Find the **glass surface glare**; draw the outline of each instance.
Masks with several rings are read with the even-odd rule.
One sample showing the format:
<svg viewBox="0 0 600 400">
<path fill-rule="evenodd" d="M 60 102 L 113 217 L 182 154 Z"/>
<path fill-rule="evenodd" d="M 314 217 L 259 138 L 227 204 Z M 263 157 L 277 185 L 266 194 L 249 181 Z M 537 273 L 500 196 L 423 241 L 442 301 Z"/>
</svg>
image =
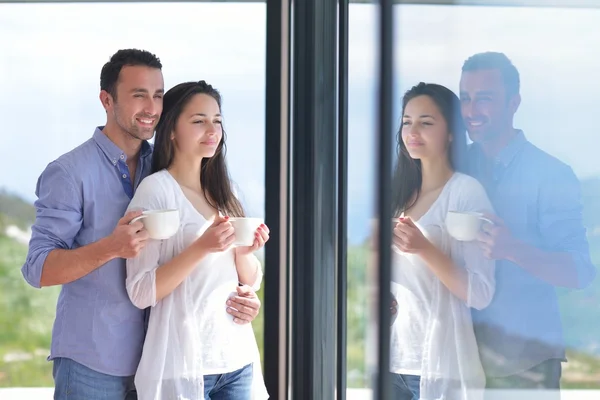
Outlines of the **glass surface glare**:
<svg viewBox="0 0 600 400">
<path fill-rule="evenodd" d="M 439 83 L 458 94 L 462 63 L 471 55 L 487 51 L 504 52 L 520 72 L 521 105 L 515 115 L 514 126 L 522 130 L 531 143 L 572 169 L 582 190 L 583 220 L 592 261 L 596 269 L 600 264 L 598 230 L 600 210 L 596 205 L 600 192 L 600 168 L 596 162 L 597 152 L 594 123 L 587 119 L 595 113 L 594 97 L 600 88 L 600 83 L 594 73 L 600 66 L 600 61 L 590 50 L 600 44 L 600 36 L 594 27 L 600 18 L 600 8 L 502 7 L 483 6 L 485 2 L 469 2 L 477 5 L 462 5 L 458 0 L 455 5 L 395 5 L 395 87 L 394 106 L 396 129 L 400 129 L 403 93 L 419 82 Z M 365 377 L 369 380 L 368 360 L 373 357 L 375 344 L 368 339 L 367 327 L 374 317 L 366 299 L 353 300 L 352 292 L 367 293 L 373 282 L 368 279 L 368 241 L 374 206 L 372 202 L 376 182 L 373 178 L 377 165 L 375 145 L 376 109 L 377 68 L 376 5 L 350 5 L 349 164 L 349 223 L 348 276 L 349 281 L 348 314 L 348 386 L 369 386 L 369 382 L 359 382 Z M 564 340 L 568 362 L 562 363 L 561 393 L 564 398 L 591 398 L 597 394 L 600 362 L 597 338 L 600 325 L 593 305 L 597 303 L 598 279 L 582 290 L 556 287 L 558 309 L 557 316 Z M 560 229 L 558 222 L 555 227 L 539 226 L 537 230 L 550 237 L 549 230 Z M 532 315 L 530 321 L 541 323 L 544 317 Z M 569 285 L 564 279 L 560 284 Z"/>
<path fill-rule="evenodd" d="M 32 207 L 37 177 L 49 162 L 88 139 L 105 117 L 98 99 L 100 67 L 118 48 L 144 48 L 160 56 L 167 89 L 179 82 L 204 79 L 222 91 L 230 173 L 250 214 L 264 217 L 265 43 L 265 5 L 261 3 L 166 3 L 0 4 L 0 86 L 5 94 L 0 99 L 0 293 L 6 294 L 0 304 L 0 387 L 53 386 L 51 364 L 47 360 L 58 287 L 35 291 L 24 283 L 19 269 L 25 258 L 31 223 L 36 214 Z M 473 54 L 488 51 L 504 52 L 519 71 L 521 103 L 513 121 L 531 143 L 571 168 L 580 186 L 583 218 L 592 263 L 600 267 L 600 168 L 596 121 L 596 97 L 600 89 L 600 57 L 595 56 L 600 44 L 600 8 L 502 7 L 483 1 L 454 1 L 452 5 L 422 4 L 394 6 L 394 131 L 401 129 L 402 95 L 419 82 L 442 84 L 458 95 L 462 63 Z M 377 3 L 367 0 L 349 4 L 349 29 L 347 263 L 347 400 L 370 398 L 376 364 L 377 328 L 376 315 L 376 279 L 371 241 L 375 211 L 377 158 L 376 154 L 378 59 Z M 562 363 L 561 394 L 565 400 L 596 398 L 600 392 L 600 282 L 598 278 L 582 290 L 556 287 L 557 313 L 568 362 Z M 262 349 L 262 312 L 253 324 Z M 534 227 L 538 232 L 561 231 L 559 223 Z M 523 219 L 536 217 L 542 212 L 533 204 Z M 542 322 L 538 314 L 531 314 L 531 322 Z"/>
</svg>

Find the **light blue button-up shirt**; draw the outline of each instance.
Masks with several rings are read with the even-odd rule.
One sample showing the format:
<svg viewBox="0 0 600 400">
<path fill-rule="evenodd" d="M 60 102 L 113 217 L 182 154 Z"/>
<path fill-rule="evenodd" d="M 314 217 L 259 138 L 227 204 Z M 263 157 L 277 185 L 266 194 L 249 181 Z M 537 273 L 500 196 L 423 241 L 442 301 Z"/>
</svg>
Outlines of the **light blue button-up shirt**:
<svg viewBox="0 0 600 400">
<path fill-rule="evenodd" d="M 139 182 L 150 173 L 152 148 L 148 142 L 143 143 L 136 174 L 132 182 L 126 162 L 126 155 L 101 131 L 104 127 L 97 127 L 92 138 L 49 164 L 38 179 L 36 193 L 38 199 L 35 203 L 37 212 L 26 262 L 22 268 L 23 276 L 30 285 L 39 289 L 43 265 L 48 254 L 55 249 L 75 249 L 97 241 L 111 234 L 127 207 Z M 134 376 L 141 355 L 144 338 L 145 311 L 140 310 L 131 303 L 125 289 L 126 269 L 124 259 L 114 259 L 76 281 L 63 285 L 59 296 L 53 332 L 50 359 L 61 357 L 69 358 L 96 371 L 114 376 Z"/>
<path fill-rule="evenodd" d="M 563 252 L 571 255 L 577 267 L 577 274 L 580 286 L 586 286 L 594 279 L 596 272 L 590 258 L 586 234 L 582 219 L 582 206 L 579 182 L 571 168 L 527 141 L 523 133 L 519 133 L 498 155 L 493 161 L 487 161 L 480 147 L 475 144 L 471 146 L 469 157 L 469 173 L 478 179 L 485 187 L 496 212 L 516 238 L 530 245 L 549 252 Z M 565 348 L 557 295 L 555 287 L 535 277 L 520 266 L 505 260 L 498 260 L 496 266 L 496 290 L 494 299 L 486 309 L 472 311 L 482 361 L 487 374 L 495 377 L 506 376 L 521 372 L 550 359 L 565 359 Z"/>
</svg>

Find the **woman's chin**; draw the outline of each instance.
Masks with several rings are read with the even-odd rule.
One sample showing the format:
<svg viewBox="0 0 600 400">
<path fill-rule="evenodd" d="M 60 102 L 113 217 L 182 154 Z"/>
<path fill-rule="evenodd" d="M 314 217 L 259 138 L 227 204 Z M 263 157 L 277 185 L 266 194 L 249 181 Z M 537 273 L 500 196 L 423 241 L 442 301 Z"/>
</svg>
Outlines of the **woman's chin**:
<svg viewBox="0 0 600 400">
<path fill-rule="evenodd" d="M 410 157 L 415 160 L 421 160 L 424 158 L 426 158 L 426 155 L 421 151 L 416 150 L 414 151 L 410 151 L 409 154 Z"/>
<path fill-rule="evenodd" d="M 211 151 L 207 151 L 206 149 L 202 149 L 204 150 L 200 152 L 200 156 L 203 158 L 210 158 L 214 157 L 216 153 L 216 149 Z"/>
</svg>

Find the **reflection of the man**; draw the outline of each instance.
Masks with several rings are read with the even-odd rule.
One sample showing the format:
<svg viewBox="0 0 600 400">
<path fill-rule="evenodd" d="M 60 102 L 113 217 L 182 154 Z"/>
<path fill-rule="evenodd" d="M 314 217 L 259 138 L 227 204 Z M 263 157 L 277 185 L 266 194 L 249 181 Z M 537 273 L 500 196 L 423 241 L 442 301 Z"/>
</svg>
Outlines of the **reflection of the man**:
<svg viewBox="0 0 600 400">
<path fill-rule="evenodd" d="M 480 354 L 486 372 L 488 388 L 532 389 L 560 389 L 561 362 L 565 361 L 565 347 L 555 287 L 583 288 L 589 285 L 595 277 L 595 269 L 591 262 L 582 217 L 582 208 L 579 182 L 570 167 L 530 143 L 523 132 L 513 127 L 513 118 L 520 104 L 519 72 L 504 54 L 487 52 L 474 55 L 464 62 L 460 83 L 460 96 L 463 117 L 472 143 L 469 152 L 469 173 L 483 184 L 499 218 L 493 226 L 486 226 L 478 239 L 487 257 L 497 260 L 495 298 L 486 309 L 472 311 Z"/>
</svg>

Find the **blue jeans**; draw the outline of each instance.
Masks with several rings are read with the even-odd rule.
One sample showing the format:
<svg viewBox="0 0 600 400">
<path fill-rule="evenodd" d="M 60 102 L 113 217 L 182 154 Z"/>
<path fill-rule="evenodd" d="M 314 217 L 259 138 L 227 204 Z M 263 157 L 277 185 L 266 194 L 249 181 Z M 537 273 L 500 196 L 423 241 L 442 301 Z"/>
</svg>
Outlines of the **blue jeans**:
<svg viewBox="0 0 600 400">
<path fill-rule="evenodd" d="M 250 364 L 240 369 L 230 373 L 210 375 L 204 375 L 204 382 L 205 400 L 251 400 L 251 390 L 253 378 L 253 365 Z"/>
<path fill-rule="evenodd" d="M 53 375 L 55 383 L 54 400 L 137 400 L 137 395 L 134 386 L 134 377 L 118 377 L 104 374 L 93 370 L 67 358 L 55 358 L 53 361 Z"/>
<path fill-rule="evenodd" d="M 420 376 L 400 374 L 396 374 L 392 373 L 392 390 L 393 396 L 391 397 L 395 400 L 419 400 L 420 396 Z"/>
</svg>

